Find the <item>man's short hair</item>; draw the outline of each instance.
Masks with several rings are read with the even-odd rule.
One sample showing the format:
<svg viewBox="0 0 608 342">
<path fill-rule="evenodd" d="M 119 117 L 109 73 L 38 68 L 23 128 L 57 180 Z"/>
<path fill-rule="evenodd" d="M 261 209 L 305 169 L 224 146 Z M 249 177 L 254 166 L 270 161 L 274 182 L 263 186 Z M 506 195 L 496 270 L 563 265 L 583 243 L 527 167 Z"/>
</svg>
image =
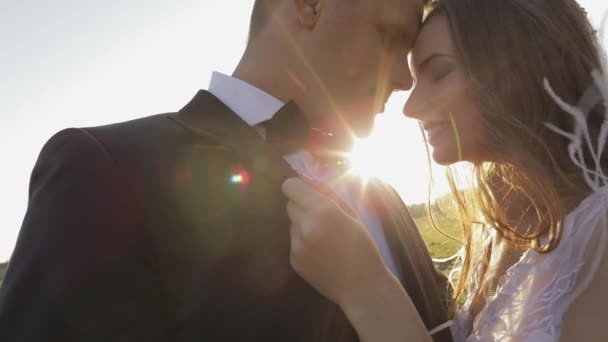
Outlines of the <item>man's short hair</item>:
<svg viewBox="0 0 608 342">
<path fill-rule="evenodd" d="M 254 4 L 250 21 L 249 36 L 250 42 L 260 32 L 269 21 L 275 6 L 282 0 L 254 0 Z M 425 5 L 435 0 L 422 0 Z"/>
</svg>

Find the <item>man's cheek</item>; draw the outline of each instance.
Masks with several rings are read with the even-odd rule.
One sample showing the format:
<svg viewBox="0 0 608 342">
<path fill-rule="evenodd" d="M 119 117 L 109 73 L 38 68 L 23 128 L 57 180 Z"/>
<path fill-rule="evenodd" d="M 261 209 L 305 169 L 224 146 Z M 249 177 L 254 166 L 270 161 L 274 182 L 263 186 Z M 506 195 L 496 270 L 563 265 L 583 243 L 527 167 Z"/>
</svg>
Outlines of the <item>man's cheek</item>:
<svg viewBox="0 0 608 342">
<path fill-rule="evenodd" d="M 376 56 L 378 53 L 378 47 L 374 46 L 369 40 L 363 39 L 352 40 L 351 43 L 343 47 L 340 56 L 346 75 L 355 79 L 370 73 L 370 71 L 377 70 L 378 66 L 378 59 Z"/>
</svg>

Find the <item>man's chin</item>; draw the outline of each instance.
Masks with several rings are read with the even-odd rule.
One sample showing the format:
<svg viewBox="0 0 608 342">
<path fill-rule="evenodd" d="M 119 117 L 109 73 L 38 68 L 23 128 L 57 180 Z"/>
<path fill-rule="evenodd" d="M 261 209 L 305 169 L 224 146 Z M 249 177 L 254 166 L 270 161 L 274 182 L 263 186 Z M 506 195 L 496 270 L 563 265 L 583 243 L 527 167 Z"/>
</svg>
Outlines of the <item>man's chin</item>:
<svg viewBox="0 0 608 342">
<path fill-rule="evenodd" d="M 365 138 L 371 135 L 373 131 L 375 123 L 376 116 L 381 112 L 377 110 L 370 111 L 363 113 L 361 113 L 357 116 L 352 118 L 351 125 L 351 130 L 357 138 Z"/>
<path fill-rule="evenodd" d="M 361 139 L 369 136 L 372 130 L 370 126 L 363 126 L 359 125 L 355 126 L 341 124 L 339 125 L 334 125 L 331 127 L 325 127 L 323 131 L 331 133 L 332 137 L 329 141 L 332 149 L 340 151 L 350 151 L 354 145 L 355 139 Z"/>
<path fill-rule="evenodd" d="M 370 123 L 365 125 L 353 126 L 351 132 L 356 138 L 363 139 L 368 137 L 372 134 L 374 126 L 372 121 Z"/>
<path fill-rule="evenodd" d="M 375 118 L 381 108 L 374 108 L 377 110 L 372 110 L 371 104 L 367 103 L 367 105 L 352 106 L 346 110 L 342 111 L 343 115 L 341 117 L 333 116 L 321 124 L 320 128 L 326 132 L 330 132 L 341 140 L 353 142 L 355 138 L 364 139 L 372 134 L 374 126 Z"/>
<path fill-rule="evenodd" d="M 354 115 L 351 121 L 351 131 L 355 134 L 357 138 L 364 138 L 368 137 L 372 134 L 374 127 L 376 116 L 384 112 L 386 106 L 382 105 L 380 106 L 374 106 L 373 108 L 369 108 L 365 111 L 360 111 L 358 115 Z"/>
</svg>

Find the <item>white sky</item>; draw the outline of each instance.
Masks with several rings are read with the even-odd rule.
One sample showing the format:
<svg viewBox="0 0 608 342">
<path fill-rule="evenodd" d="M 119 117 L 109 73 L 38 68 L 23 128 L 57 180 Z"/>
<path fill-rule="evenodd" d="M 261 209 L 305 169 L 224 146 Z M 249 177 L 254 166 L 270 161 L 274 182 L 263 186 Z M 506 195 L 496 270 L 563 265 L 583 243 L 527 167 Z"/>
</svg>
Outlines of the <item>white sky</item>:
<svg viewBox="0 0 608 342">
<path fill-rule="evenodd" d="M 123 121 L 158 113 L 179 110 L 200 88 L 206 88 L 213 69 L 230 74 L 240 58 L 245 43 L 249 17 L 253 0 L 55 0 L 2 0 L 0 15 L 0 125 L 3 129 L 0 139 L 0 155 L 3 161 L 0 168 L 0 261 L 9 259 L 26 209 L 29 177 L 41 147 L 56 132 L 64 128 L 90 126 Z M 416 123 L 401 117 L 401 110 L 408 93 L 399 93 L 392 97 L 383 116 L 379 117 L 376 130 L 369 144 L 374 150 L 374 164 L 384 178 L 396 184 L 406 202 L 421 202 L 426 200 L 428 179 L 425 154 Z M 587 8 L 594 22 L 598 23 L 606 6 L 600 0 L 583 0 L 582 4 Z M 436 191 L 445 191 L 445 185 L 440 181 Z M 383 158 L 378 158 L 380 147 Z"/>
</svg>

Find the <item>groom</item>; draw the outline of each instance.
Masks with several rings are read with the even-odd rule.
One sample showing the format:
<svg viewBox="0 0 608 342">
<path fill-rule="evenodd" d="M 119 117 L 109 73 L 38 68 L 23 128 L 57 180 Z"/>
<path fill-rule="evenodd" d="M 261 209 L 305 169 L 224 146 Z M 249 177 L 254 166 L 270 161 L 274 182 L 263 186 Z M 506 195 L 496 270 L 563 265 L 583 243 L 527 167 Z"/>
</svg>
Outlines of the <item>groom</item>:
<svg viewBox="0 0 608 342">
<path fill-rule="evenodd" d="M 319 295 L 293 272 L 289 264 L 289 221 L 280 187 L 284 179 L 298 174 L 330 184 L 367 224 L 390 269 L 398 276 L 415 303 L 429 329 L 448 320 L 443 300 L 447 286 L 437 275 L 415 225 L 395 192 L 377 183 L 370 185 L 368 195 L 356 197 L 357 183 L 344 184 L 338 151 L 349 144 L 352 132 L 365 135 L 392 90 L 410 88 L 412 81 L 405 61 L 421 20 L 422 0 L 257 0 L 254 5 L 249 44 L 232 77 L 214 72 L 208 91 L 201 91 L 182 110 L 109 126 L 61 131 L 46 144 L 32 173 L 28 209 L 0 296 L 0 341 L 357 341 L 355 333 L 337 307 Z"/>
</svg>

